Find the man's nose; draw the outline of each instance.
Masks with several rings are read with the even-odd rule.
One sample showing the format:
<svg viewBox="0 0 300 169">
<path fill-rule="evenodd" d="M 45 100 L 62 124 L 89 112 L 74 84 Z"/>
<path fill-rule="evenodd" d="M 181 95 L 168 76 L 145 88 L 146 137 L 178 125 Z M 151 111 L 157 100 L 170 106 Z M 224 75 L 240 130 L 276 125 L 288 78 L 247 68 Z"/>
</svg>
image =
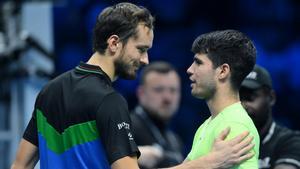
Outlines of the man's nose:
<svg viewBox="0 0 300 169">
<path fill-rule="evenodd" d="M 192 65 L 186 70 L 188 71 L 186 71 L 188 75 L 191 75 L 192 73 Z"/>
<path fill-rule="evenodd" d="M 148 53 L 147 53 L 143 55 L 140 60 L 144 65 L 148 65 L 149 64 Z"/>
<path fill-rule="evenodd" d="M 163 93 L 163 98 L 168 101 L 171 101 L 173 97 L 175 97 L 170 90 L 165 90 Z"/>
</svg>

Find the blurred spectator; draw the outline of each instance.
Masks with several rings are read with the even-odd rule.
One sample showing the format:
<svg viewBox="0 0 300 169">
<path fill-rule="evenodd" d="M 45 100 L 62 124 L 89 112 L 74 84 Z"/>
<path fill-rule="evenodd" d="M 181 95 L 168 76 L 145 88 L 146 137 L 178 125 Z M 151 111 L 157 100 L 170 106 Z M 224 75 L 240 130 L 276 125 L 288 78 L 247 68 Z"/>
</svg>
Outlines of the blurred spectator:
<svg viewBox="0 0 300 169">
<path fill-rule="evenodd" d="M 261 140 L 259 157 L 259 161 L 260 169 L 300 169 L 300 132 L 291 130 L 275 123 L 272 114 L 272 107 L 275 103 L 276 99 L 275 93 L 272 87 L 272 81 L 270 76 L 267 70 L 260 66 L 256 65 L 254 69 L 246 78 L 243 82 L 240 90 L 240 94 L 241 100 L 248 113 L 253 120 L 259 132 Z"/>
<path fill-rule="evenodd" d="M 140 84 L 137 90 L 137 95 L 139 103 L 133 111 L 131 115 L 134 137 L 137 144 L 141 152 L 141 156 L 138 161 L 141 168 L 146 168 L 169 167 L 180 163 L 184 159 L 181 153 L 182 147 L 181 142 L 174 132 L 171 131 L 168 127 L 168 123 L 178 109 L 181 95 L 180 92 L 181 85 L 179 76 L 175 69 L 169 64 L 165 62 L 154 62 L 143 69 L 141 77 Z"/>
</svg>

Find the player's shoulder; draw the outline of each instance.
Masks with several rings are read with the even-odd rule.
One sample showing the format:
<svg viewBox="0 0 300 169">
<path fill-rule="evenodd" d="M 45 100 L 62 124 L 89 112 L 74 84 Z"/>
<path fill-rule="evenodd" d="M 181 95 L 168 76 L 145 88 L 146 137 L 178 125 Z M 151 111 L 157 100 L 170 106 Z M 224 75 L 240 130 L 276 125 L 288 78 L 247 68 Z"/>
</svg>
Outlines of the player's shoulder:
<svg viewBox="0 0 300 169">
<path fill-rule="evenodd" d="M 286 127 L 280 125 L 276 125 L 274 132 L 274 136 L 280 141 L 278 142 L 297 142 L 299 145 L 300 147 L 300 131 L 290 129 Z"/>
<path fill-rule="evenodd" d="M 231 132 L 237 134 L 238 134 L 244 131 L 248 131 L 252 133 L 254 135 L 258 137 L 259 137 L 258 132 L 252 120 L 249 116 L 245 109 L 241 107 L 237 107 L 236 109 L 232 109 L 231 112 L 226 113 L 228 114 L 223 114 L 222 119 L 222 120 L 219 125 L 218 123 L 219 128 L 221 127 L 222 129 L 227 127 L 231 127 Z"/>
<path fill-rule="evenodd" d="M 112 90 L 107 93 L 106 94 L 104 99 L 107 100 L 114 102 L 117 107 L 118 105 L 118 103 L 127 103 L 126 99 L 118 92 L 114 90 Z"/>
<path fill-rule="evenodd" d="M 244 124 L 253 123 L 251 119 L 246 111 L 242 106 L 238 104 L 233 107 L 234 108 L 229 109 L 224 112 L 221 113 L 221 117 L 223 122 L 226 123 L 231 123 Z"/>
</svg>

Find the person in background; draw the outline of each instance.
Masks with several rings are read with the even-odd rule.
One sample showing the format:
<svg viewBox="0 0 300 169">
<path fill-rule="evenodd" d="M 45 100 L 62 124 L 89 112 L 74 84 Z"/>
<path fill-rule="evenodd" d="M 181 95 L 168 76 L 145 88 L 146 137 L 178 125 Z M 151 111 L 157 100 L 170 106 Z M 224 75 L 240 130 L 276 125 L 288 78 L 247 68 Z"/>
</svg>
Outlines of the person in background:
<svg viewBox="0 0 300 169">
<path fill-rule="evenodd" d="M 246 77 L 242 83 L 240 91 L 240 97 L 243 105 L 254 122 L 258 130 L 261 139 L 259 161 L 259 169 L 300 169 L 300 131 L 293 131 L 285 127 L 278 125 L 274 120 L 272 114 L 272 108 L 276 101 L 275 91 L 273 90 L 271 77 L 268 71 L 264 68 L 256 64 L 253 71 Z"/>
<path fill-rule="evenodd" d="M 153 62 L 146 66 L 142 71 L 140 79 L 140 83 L 137 89 L 138 104 L 132 112 L 131 114 L 132 126 L 132 131 L 136 142 L 141 152 L 141 155 L 138 161 L 141 168 L 146 169 L 175 166 L 183 161 L 182 151 L 182 144 L 178 136 L 171 130 L 170 130 L 168 125 L 171 119 L 175 114 L 178 109 L 181 95 L 181 85 L 180 78 L 174 67 L 166 62 L 160 61 L 158 62 Z"/>
</svg>

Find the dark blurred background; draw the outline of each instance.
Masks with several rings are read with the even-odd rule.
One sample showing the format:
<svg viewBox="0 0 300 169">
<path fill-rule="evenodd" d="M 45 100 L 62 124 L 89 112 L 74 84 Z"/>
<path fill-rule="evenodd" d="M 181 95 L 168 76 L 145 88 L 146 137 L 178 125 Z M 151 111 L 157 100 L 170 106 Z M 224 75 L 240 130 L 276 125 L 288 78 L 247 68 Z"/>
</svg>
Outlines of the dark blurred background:
<svg viewBox="0 0 300 169">
<path fill-rule="evenodd" d="M 190 83 L 187 75 L 186 70 L 192 62 L 193 54 L 190 50 L 193 40 L 200 34 L 216 30 L 227 29 L 236 29 L 241 31 L 248 35 L 254 42 L 258 52 L 257 63 L 263 66 L 269 70 L 273 79 L 273 84 L 277 94 L 277 101 L 274 111 L 274 115 L 277 122 L 291 128 L 300 130 L 300 105 L 298 101 L 300 98 L 300 31 L 300 0 L 211 0 L 207 1 L 199 0 L 135 0 L 130 2 L 147 7 L 156 18 L 154 43 L 153 48 L 149 51 L 150 61 L 161 60 L 167 61 L 175 65 L 182 78 L 182 99 L 180 108 L 171 125 L 182 138 L 185 144 L 185 153 L 188 153 L 192 143 L 193 135 L 197 128 L 209 114 L 205 102 L 193 98 L 190 93 Z M 54 68 L 48 77 L 50 79 L 74 67 L 81 61 L 86 61 L 91 56 L 92 52 L 91 42 L 92 30 L 96 18 L 100 11 L 106 7 L 122 1 L 113 0 L 109 1 L 99 0 L 56 0 L 52 1 L 48 1 L 51 5 L 53 37 L 53 45 L 50 56 L 53 60 Z M 119 80 L 113 85 L 127 98 L 130 109 L 136 104 L 135 89 L 137 85 L 137 80 L 133 81 Z M 44 1 L 31 1 L 31 3 L 40 3 Z M 33 21 L 36 16 L 30 16 Z"/>
</svg>

